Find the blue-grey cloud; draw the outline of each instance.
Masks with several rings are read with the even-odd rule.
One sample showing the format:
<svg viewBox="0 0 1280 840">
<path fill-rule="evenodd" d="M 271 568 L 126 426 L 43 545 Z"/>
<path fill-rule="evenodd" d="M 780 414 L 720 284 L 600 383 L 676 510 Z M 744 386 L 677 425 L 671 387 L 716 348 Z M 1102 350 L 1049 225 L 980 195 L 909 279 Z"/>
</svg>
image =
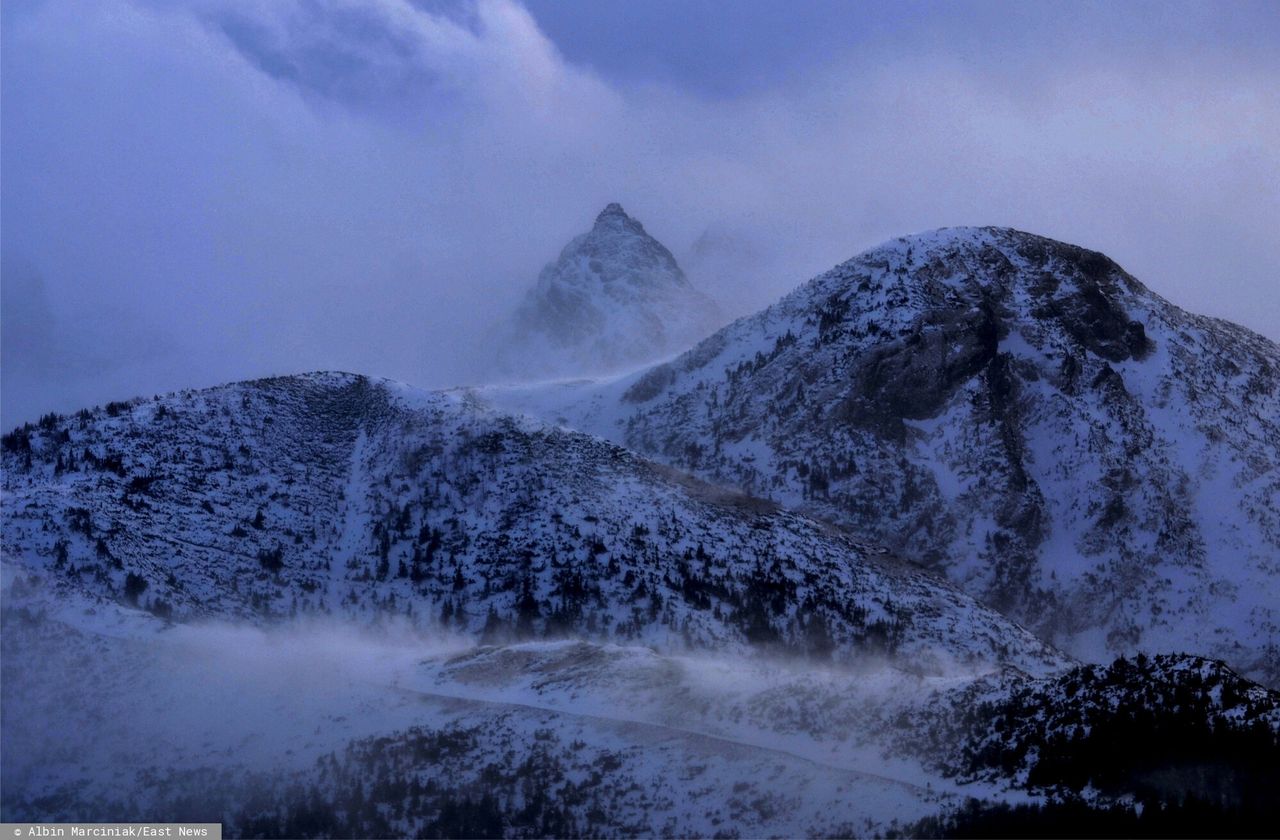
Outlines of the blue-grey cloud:
<svg viewBox="0 0 1280 840">
<path fill-rule="evenodd" d="M 889 236 L 949 224 L 1008 224 L 1105 250 L 1161 293 L 1186 307 L 1231 318 L 1276 337 L 1280 314 L 1280 64 L 1257 46 L 1277 29 L 1270 6 L 1240 4 L 1209 21 L 1203 6 L 1085 7 L 1080 25 L 1020 6 L 876 6 L 840 15 L 850 40 L 815 33 L 836 6 L 794 9 L 797 22 L 783 26 L 772 7 L 743 6 L 721 32 L 707 7 L 581 7 L 576 18 L 503 0 L 465 4 L 374 0 L 261 0 L 257 3 L 46 0 L 4 4 L 0 63 L 4 187 L 0 200 L 4 252 L 21 254 L 40 276 L 59 349 L 52 357 L 6 341 L 0 419 L 7 425 L 52 409 L 241 377 L 323 367 L 361 370 L 433 386 L 467 381 L 476 345 L 548 260 L 610 200 L 619 200 L 695 270 L 693 279 L 742 309 L 758 306 L 829 265 Z M 612 9 L 616 21 L 649 15 L 609 62 L 600 57 L 617 34 L 586 50 Z M 712 69 L 679 58 L 702 42 L 716 58 Z M 694 30 L 671 55 L 665 28 Z M 1209 26 L 1197 42 L 1182 17 Z M 140 340 L 110 339 L 124 322 Z M 112 376 L 82 376 L 85 359 Z M 735 67 L 750 84 L 719 82 Z"/>
<path fill-rule="evenodd" d="M 727 97 L 799 79 L 856 55 L 878 62 L 947 56 L 985 74 L 1004 75 L 1011 86 L 1029 90 L 1031 82 L 1065 63 L 1077 66 L 1114 64 L 1119 56 L 1136 70 L 1141 65 L 1157 73 L 1162 64 L 1212 62 L 1225 55 L 1247 64 L 1270 60 L 1280 35 L 1280 14 L 1269 0 L 1250 0 L 1226 4 L 1194 0 L 1136 0 L 1124 3 L 1020 3 L 992 0 L 940 3 L 923 0 L 807 0 L 802 4 L 760 0 L 740 0 L 729 7 L 721 0 L 651 0 L 641 3 L 601 3 L 596 0 L 526 0 L 529 10 L 570 61 L 588 66 L 623 84 L 659 83 L 681 85 L 708 97 Z"/>
</svg>

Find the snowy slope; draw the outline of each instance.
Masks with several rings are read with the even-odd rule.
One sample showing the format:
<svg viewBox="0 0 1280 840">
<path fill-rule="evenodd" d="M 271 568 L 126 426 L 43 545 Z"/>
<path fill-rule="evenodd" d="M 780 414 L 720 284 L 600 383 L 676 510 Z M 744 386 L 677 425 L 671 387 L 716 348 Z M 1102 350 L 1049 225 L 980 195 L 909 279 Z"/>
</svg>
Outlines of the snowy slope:
<svg viewBox="0 0 1280 840">
<path fill-rule="evenodd" d="M 676 648 L 751 649 L 849 661 L 869 657 L 900 659 L 921 672 L 940 672 L 955 663 L 1012 665 L 1037 674 L 1062 668 L 1069 660 L 949 585 L 830 528 L 763 502 L 713 488 L 602 441 L 493 412 L 460 395 L 430 393 L 346 374 L 312 374 L 193 391 L 49 421 L 9 442 L 4 458 L 4 555 L 21 579 L 52 591 L 85 594 L 181 620 L 222 616 L 266 623 L 307 615 L 339 616 L 372 624 L 397 616 L 418 627 L 442 627 L 487 640 L 572 634 Z"/>
<path fill-rule="evenodd" d="M 597 383 L 484 390 L 491 402 L 602 435 L 697 475 L 824 517 L 944 572 L 962 587 L 1079 656 L 1099 660 L 1118 652 L 1190 650 L 1225 659 L 1251 676 L 1280 685 L 1280 347 L 1236 325 L 1187 313 L 1154 294 L 1102 254 L 1013 230 L 962 227 L 896 240 L 839 265 L 758 314 L 730 325 L 677 359 L 644 372 Z"/>
<path fill-rule="evenodd" d="M 225 822 L 229 836 L 471 836 L 499 831 L 506 836 L 635 834 L 863 837 L 958 808 L 972 796 L 994 804 L 1079 795 L 1079 782 L 1042 758 L 1057 745 L 1090 746 L 1082 727 L 1112 738 L 1156 725 L 1162 734 L 1215 733 L 1185 748 L 1172 736 L 1161 758 L 1169 768 L 1216 758 L 1246 742 L 1268 761 L 1280 728 L 1280 695 L 1242 681 L 1219 664 L 1187 657 L 1080 668 L 1036 679 L 1014 669 L 966 670 L 927 677 L 881 664 L 856 668 L 696 654 L 664 655 L 650 648 L 563 640 L 476 647 L 464 638 L 394 626 L 375 631 L 301 619 L 269 630 L 222 623 L 167 624 L 144 612 L 67 596 L 43 614 L 24 594 L 6 586 L 1 684 L 4 713 L 1 805 L 6 819 L 199 819 Z M 1095 795 L 1119 801 L 1136 791 L 1169 796 L 1166 782 L 1131 782 L 1115 761 Z M 1240 766 L 1243 784 L 1267 782 Z M 1202 792 L 1175 781 L 1172 793 Z"/>
<path fill-rule="evenodd" d="M 842 836 L 883 833 L 978 800 L 1013 803 L 1079 794 L 1075 779 L 1037 761 L 1046 745 L 1077 736 L 1076 721 L 1098 731 L 1130 730 L 1135 707 L 1163 726 L 1198 727 L 1218 739 L 1168 762 L 1218 761 L 1243 737 L 1268 763 L 1279 726 L 1276 694 L 1246 683 L 1219 663 L 1186 657 L 1084 669 L 959 590 L 839 530 L 757 499 L 712 487 L 598 439 L 499 413 L 463 393 L 432 393 L 349 374 L 308 374 L 186 392 L 54 418 L 4 437 L 0 632 L 0 809 L 5 819 L 209 819 L 227 823 L 229 836 L 550 835 L 616 834 Z M 1121 802 L 1140 788 L 1121 777 L 1099 794 Z M 1267 780 L 1243 767 L 1250 785 Z"/>
<path fill-rule="evenodd" d="M 745 713 L 761 718 L 747 684 L 766 677 L 773 695 L 787 692 L 788 676 L 764 665 L 720 666 L 736 677 L 734 690 L 719 690 L 697 662 L 660 657 L 650 649 L 558 642 L 463 650 L 413 634 L 363 636 L 329 626 L 263 632 L 219 625 L 139 629 L 126 638 L 93 629 L 93 623 L 115 625 L 108 607 L 64 623 L 6 613 L 5 655 L 4 808 L 6 818 L 83 819 L 106 813 L 121 818 L 203 817 L 233 824 L 230 834 L 257 833 L 246 824 L 268 811 L 272 819 L 313 801 L 328 820 L 347 809 L 333 834 L 353 836 L 418 833 L 423 821 L 440 817 L 441 798 L 496 799 L 511 826 L 566 814 L 579 826 L 647 834 L 710 835 L 721 829 L 754 834 L 839 834 L 841 825 L 878 826 L 918 819 L 958 800 L 956 793 L 929 790 L 923 780 L 946 780 L 907 758 L 885 769 L 874 751 L 850 749 L 847 734 L 831 731 L 800 737 L 781 729 L 718 726 L 695 712 L 673 723 L 667 702 L 691 682 L 701 701 L 732 719 Z M 841 694 L 866 682 L 832 675 L 823 696 L 851 707 L 854 697 Z M 379 815 L 350 805 L 355 795 L 391 806 Z M 391 776 L 415 777 L 425 788 L 413 796 Z M 48 703 L 47 685 L 60 684 L 60 704 Z M 379 816 L 397 827 L 387 832 L 374 827 Z M 998 788 L 985 782 L 971 787 L 975 795 Z M 310 836 L 297 828 L 273 832 L 285 836 Z M 616 690 L 622 678 L 635 693 Z"/>
<path fill-rule="evenodd" d="M 616 203 L 608 205 L 598 216 L 592 229 L 567 244 L 556 261 L 546 265 L 510 323 L 496 335 L 497 358 L 493 373 L 497 379 L 522 379 L 588 375 L 634 367 L 682 351 L 723 323 L 716 303 L 692 286 L 668 249 L 652 237 Z"/>
</svg>

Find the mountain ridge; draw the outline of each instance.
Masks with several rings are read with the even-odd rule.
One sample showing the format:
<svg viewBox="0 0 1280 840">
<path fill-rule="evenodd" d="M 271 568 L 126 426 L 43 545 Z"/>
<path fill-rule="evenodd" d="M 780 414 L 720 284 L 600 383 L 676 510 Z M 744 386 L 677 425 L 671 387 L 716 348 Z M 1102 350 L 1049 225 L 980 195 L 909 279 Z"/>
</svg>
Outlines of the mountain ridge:
<svg viewBox="0 0 1280 840">
<path fill-rule="evenodd" d="M 1095 660 L 1153 645 L 1156 649 L 1199 648 L 1273 684 L 1280 678 L 1280 505 L 1280 348 L 1244 327 L 1184 312 L 1152 292 L 1099 252 L 1006 228 L 957 228 L 891 240 L 816 277 L 761 312 L 736 321 L 670 362 L 602 383 L 477 391 L 495 403 L 593 432 L 711 480 L 831 519 L 947 574 L 962 587 L 1085 657 Z"/>
<path fill-rule="evenodd" d="M 703 484 L 604 441 L 493 411 L 464 394 L 427 392 L 355 375 L 323 373 L 258 380 L 86 411 L 6 436 L 4 443 L 4 551 L 8 560 L 60 586 L 149 609 L 166 618 L 228 617 L 269 622 L 296 615 L 399 616 L 420 626 L 446 625 L 478 638 L 565 634 L 744 650 L 761 645 L 854 659 L 866 652 L 911 659 L 925 671 L 936 654 L 1019 663 L 1027 669 L 1062 667 L 1066 659 L 940 580 L 881 555 L 875 547 L 783 509 Z"/>
<path fill-rule="evenodd" d="M 356 374 L 313 372 L 115 403 L 17 428 L 1 441 L 4 815 L 36 820 L 205 815 L 237 834 L 268 835 L 888 834 L 987 807 L 1036 802 L 1112 810 L 1212 807 L 1265 825 L 1280 747 L 1280 695 L 1235 673 L 1240 664 L 1266 676 L 1244 646 L 1267 638 L 1268 566 L 1269 415 L 1276 369 L 1265 340 L 1172 308 L 1098 253 L 998 228 L 903 239 L 841 265 L 759 314 L 736 322 L 670 363 L 600 382 L 431 392 Z M 1065 634 L 1094 664 L 1081 663 L 1023 627 L 1059 610 L 1089 573 L 1081 598 L 1109 588 L 1161 608 L 1131 639 L 1113 612 L 1081 613 L 1093 641 Z M 1255 549 L 1233 571 L 1212 551 L 1224 533 Z M 994 580 L 1009 586 L 1008 617 L 976 600 Z M 979 529 L 1007 532 L 976 556 L 954 550 Z M 1221 530 L 1206 529 L 1192 479 L 1205 482 Z M 44 685 L 64 684 L 58 705 L 48 703 Z M 1112 649 L 1152 651 L 1103 662 Z M 1138 555 L 1145 541 L 1169 555 Z"/>
</svg>

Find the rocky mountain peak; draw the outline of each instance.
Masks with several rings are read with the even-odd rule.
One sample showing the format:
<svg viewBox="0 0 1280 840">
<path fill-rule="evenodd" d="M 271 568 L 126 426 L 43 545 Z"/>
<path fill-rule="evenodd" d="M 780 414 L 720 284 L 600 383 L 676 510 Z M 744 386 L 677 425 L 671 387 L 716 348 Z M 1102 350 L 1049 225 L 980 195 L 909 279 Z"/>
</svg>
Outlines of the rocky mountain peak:
<svg viewBox="0 0 1280 840">
<path fill-rule="evenodd" d="M 712 300 L 692 287 L 671 252 L 617 203 L 610 203 L 599 213 L 591 230 L 569 241 L 555 261 L 544 267 L 501 338 L 496 372 L 498 376 L 534 377 L 588 375 L 614 371 L 662 358 L 687 347 L 711 332 L 719 322 L 719 309 Z"/>
<path fill-rule="evenodd" d="M 896 330 L 912 332 L 944 326 L 959 318 L 1002 337 L 1012 331 L 1051 329 L 1068 335 L 1072 347 L 1110 362 L 1145 359 L 1154 347 L 1142 319 L 1154 295 L 1106 255 L 1085 248 L 1009 228 L 946 228 L 896 239 L 853 258 L 819 278 L 814 285 L 828 290 L 838 309 L 861 328 L 881 329 L 893 324 Z M 895 331 L 876 332 L 881 339 L 888 339 Z"/>
<path fill-rule="evenodd" d="M 688 280 L 672 254 L 662 243 L 647 233 L 641 223 L 628 215 L 618 203 L 611 203 L 602 210 L 590 231 L 575 238 L 563 249 L 557 261 L 545 267 L 539 278 L 539 287 L 556 283 L 589 286 L 626 284 L 637 290 L 670 286 L 688 287 Z"/>
<path fill-rule="evenodd" d="M 594 227 L 595 230 L 625 230 L 633 233 L 645 235 L 645 231 L 641 223 L 628 215 L 620 204 L 616 202 L 611 202 L 597 215 Z"/>
</svg>

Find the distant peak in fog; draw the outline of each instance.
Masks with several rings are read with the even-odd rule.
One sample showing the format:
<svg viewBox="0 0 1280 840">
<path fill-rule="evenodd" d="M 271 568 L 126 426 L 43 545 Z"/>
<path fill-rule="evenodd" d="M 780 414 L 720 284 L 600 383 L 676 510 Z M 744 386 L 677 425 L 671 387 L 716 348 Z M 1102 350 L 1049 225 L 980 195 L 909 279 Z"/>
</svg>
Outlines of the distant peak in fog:
<svg viewBox="0 0 1280 840">
<path fill-rule="evenodd" d="M 644 231 L 640 223 L 628 215 L 620 204 L 616 202 L 610 202 L 598 215 L 596 221 L 597 227 L 610 225 L 619 221 L 632 224 L 641 231 Z"/>
<path fill-rule="evenodd" d="M 612 202 L 597 215 L 592 229 L 568 242 L 557 259 L 542 270 L 502 337 L 498 353 L 498 373 L 503 377 L 532 378 L 596 374 L 632 367 L 673 354 L 711 333 L 722 321 L 720 307 L 708 296 L 694 288 L 668 248 L 646 232 L 641 222 L 628 215 L 619 202 Z"/>
</svg>

